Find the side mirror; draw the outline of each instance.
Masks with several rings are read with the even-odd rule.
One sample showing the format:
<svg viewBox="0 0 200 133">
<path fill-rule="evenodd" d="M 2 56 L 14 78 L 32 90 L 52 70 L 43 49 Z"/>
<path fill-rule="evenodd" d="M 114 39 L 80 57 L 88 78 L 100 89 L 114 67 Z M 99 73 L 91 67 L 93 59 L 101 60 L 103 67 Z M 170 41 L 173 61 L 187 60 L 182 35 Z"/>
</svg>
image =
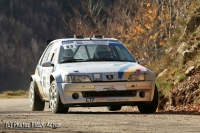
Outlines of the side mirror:
<svg viewBox="0 0 200 133">
<path fill-rule="evenodd" d="M 147 61 L 144 59 L 139 59 L 138 61 L 138 65 L 139 64 L 143 66 L 147 65 Z"/>
<path fill-rule="evenodd" d="M 42 62 L 41 66 L 44 67 L 51 67 L 51 62 L 49 61 L 45 61 L 43 62 Z"/>
</svg>

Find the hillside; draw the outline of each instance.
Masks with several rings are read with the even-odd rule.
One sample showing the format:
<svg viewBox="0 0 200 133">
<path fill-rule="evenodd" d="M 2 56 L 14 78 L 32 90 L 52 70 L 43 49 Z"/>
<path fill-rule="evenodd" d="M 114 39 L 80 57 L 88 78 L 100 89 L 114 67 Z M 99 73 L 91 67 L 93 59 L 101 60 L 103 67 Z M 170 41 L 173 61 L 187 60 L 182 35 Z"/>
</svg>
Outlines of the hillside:
<svg viewBox="0 0 200 133">
<path fill-rule="evenodd" d="M 159 109 L 162 110 L 181 111 L 185 110 L 190 111 L 200 111 L 200 96 L 199 98 L 200 92 L 200 5 L 195 8 L 188 10 L 188 14 L 187 18 L 183 21 L 179 23 L 179 28 L 177 28 L 175 33 L 169 41 L 168 39 L 168 44 L 163 50 L 163 56 L 160 60 L 156 62 L 157 65 L 153 65 L 154 69 L 157 74 L 157 84 L 160 89 L 160 104 Z"/>
<path fill-rule="evenodd" d="M 81 1 L 77 0 L 61 0 L 57 1 L 53 0 L 42 0 L 44 1 L 34 0 L 35 1 L 29 0 L 24 1 L 18 0 L 0 0 L 0 41 L 1 39 L 0 47 L 1 45 L 0 54 L 0 82 L 1 86 L 0 91 L 1 92 L 8 90 L 28 90 L 29 86 L 29 82 L 30 76 L 34 73 L 36 65 L 40 57 L 46 46 L 46 40 L 51 39 L 71 37 L 75 34 L 72 24 L 76 23 L 75 21 L 71 22 L 73 17 L 78 13 L 84 17 L 87 11 L 84 7 L 85 0 Z M 112 5 L 114 1 L 106 0 L 101 0 L 102 6 L 106 8 L 106 5 Z M 95 0 L 89 2 L 94 3 L 98 2 Z"/>
<path fill-rule="evenodd" d="M 0 81 L 1 87 L 0 92 L 7 90 L 16 90 L 20 89 L 27 90 L 29 85 L 29 76 L 33 73 L 38 60 L 43 51 L 46 46 L 46 40 L 50 38 L 56 38 L 60 37 L 69 36 L 69 31 L 64 30 L 64 24 L 61 17 L 55 14 L 59 14 L 59 4 L 55 2 L 46 0 L 42 1 L 25 1 L 15 0 L 17 1 L 9 0 L 0 0 L 0 38 L 1 42 L 0 57 Z"/>
</svg>

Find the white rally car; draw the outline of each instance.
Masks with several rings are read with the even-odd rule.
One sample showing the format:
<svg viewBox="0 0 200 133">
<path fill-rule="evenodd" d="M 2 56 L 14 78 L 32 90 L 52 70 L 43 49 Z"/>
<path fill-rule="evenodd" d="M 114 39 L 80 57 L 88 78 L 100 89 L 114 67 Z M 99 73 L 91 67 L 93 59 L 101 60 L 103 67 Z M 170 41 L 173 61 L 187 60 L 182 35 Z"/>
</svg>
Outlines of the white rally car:
<svg viewBox="0 0 200 133">
<path fill-rule="evenodd" d="M 45 102 L 49 102 L 49 106 L 53 113 L 64 113 L 68 112 L 69 107 L 88 107 L 107 106 L 109 111 L 115 111 L 120 110 L 122 106 L 137 106 L 141 113 L 153 113 L 156 111 L 158 104 L 158 91 L 156 86 L 154 73 L 143 66 L 147 62 L 144 60 L 139 60 L 137 63 L 134 58 L 119 40 L 112 38 L 104 38 L 101 36 L 94 36 L 90 38 L 83 38 L 83 36 L 75 36 L 74 38 L 58 39 L 50 41 L 49 42 L 36 67 L 35 74 L 31 76 L 30 81 L 30 94 L 29 92 L 30 106 L 32 111 L 44 111 Z"/>
</svg>

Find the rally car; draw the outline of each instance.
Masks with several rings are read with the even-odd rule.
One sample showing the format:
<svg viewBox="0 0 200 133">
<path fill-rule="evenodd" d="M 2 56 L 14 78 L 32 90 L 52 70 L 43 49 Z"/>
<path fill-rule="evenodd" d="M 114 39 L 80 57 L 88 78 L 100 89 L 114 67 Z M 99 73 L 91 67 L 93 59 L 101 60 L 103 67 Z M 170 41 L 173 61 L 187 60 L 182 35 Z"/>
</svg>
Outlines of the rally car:
<svg viewBox="0 0 200 133">
<path fill-rule="evenodd" d="M 52 40 L 47 40 L 48 44 L 37 65 L 35 70 L 35 74 L 30 77 L 30 94 L 29 92 L 30 107 L 32 111 L 43 111 L 45 106 L 45 102 L 49 102 L 49 106 L 53 113 L 64 113 L 68 112 L 69 107 L 91 107 L 106 106 L 110 112 L 120 110 L 122 106 L 137 106 L 141 113 L 153 113 L 156 111 L 158 104 L 158 91 L 155 82 L 155 76 L 152 71 L 144 67 L 146 63 L 146 60 L 140 60 L 136 61 L 129 51 L 126 48 L 118 39 L 112 38 L 105 38 L 100 35 L 93 35 L 93 37 L 85 38 L 82 36 L 74 36 L 74 38 L 68 38 Z"/>
</svg>

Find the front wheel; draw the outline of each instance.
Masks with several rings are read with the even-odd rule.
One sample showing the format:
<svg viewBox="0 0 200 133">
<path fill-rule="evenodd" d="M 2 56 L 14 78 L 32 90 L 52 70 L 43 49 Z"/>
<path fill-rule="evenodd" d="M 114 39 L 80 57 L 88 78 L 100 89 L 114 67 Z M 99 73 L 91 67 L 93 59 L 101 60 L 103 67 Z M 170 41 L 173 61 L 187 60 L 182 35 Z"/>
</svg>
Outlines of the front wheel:
<svg viewBox="0 0 200 133">
<path fill-rule="evenodd" d="M 41 99 L 37 93 L 35 91 L 36 86 L 35 85 L 33 81 L 30 83 L 29 96 L 29 98 L 31 111 L 43 111 L 45 106 L 45 101 L 41 100 Z"/>
<path fill-rule="evenodd" d="M 58 90 L 57 86 L 56 81 L 53 81 L 51 84 L 50 91 L 49 89 L 50 98 L 50 102 L 49 100 L 50 107 L 53 113 L 64 113 L 68 112 L 69 107 L 68 109 L 68 107 L 64 107 L 64 106 L 61 101 Z"/>
<path fill-rule="evenodd" d="M 155 84 L 154 96 L 152 102 L 149 104 L 142 105 L 138 105 L 138 108 L 140 112 L 144 114 L 148 114 L 155 113 L 158 106 L 158 92 L 157 87 Z"/>
</svg>

